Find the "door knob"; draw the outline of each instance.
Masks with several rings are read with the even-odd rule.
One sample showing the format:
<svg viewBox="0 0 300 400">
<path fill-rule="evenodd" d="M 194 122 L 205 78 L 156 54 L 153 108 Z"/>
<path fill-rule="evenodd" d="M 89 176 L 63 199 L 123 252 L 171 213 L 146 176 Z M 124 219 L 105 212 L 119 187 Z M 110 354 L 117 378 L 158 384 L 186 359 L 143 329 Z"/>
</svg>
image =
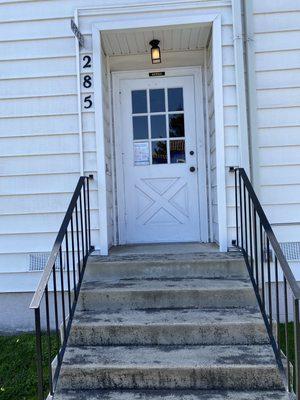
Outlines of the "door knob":
<svg viewBox="0 0 300 400">
<path fill-rule="evenodd" d="M 195 172 L 196 168 L 193 166 L 191 167 L 190 168 L 190 172 Z"/>
</svg>

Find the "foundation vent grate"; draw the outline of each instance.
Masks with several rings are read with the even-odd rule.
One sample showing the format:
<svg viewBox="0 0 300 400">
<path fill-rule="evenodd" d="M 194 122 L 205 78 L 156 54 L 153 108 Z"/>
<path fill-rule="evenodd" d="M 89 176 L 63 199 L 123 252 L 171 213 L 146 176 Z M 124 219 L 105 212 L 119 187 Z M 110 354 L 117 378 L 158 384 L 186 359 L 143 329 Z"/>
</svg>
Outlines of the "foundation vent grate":
<svg viewBox="0 0 300 400">
<path fill-rule="evenodd" d="M 50 253 L 49 252 L 45 252 L 43 253 L 33 253 L 29 254 L 29 271 L 42 271 L 44 270 L 48 260 Z M 56 263 L 55 262 L 56 269 L 59 269 L 59 258 L 57 258 Z M 63 255 L 63 267 L 64 265 L 64 257 Z"/>
<path fill-rule="evenodd" d="M 289 261 L 300 261 L 300 242 L 284 242 L 279 244 L 288 262 Z"/>
</svg>

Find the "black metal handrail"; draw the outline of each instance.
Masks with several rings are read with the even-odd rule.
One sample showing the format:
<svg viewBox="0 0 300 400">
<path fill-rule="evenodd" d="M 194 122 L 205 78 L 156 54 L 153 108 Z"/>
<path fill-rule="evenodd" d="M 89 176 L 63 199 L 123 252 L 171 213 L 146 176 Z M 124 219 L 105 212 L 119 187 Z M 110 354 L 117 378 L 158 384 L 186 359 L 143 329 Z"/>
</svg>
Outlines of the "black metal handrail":
<svg viewBox="0 0 300 400">
<path fill-rule="evenodd" d="M 287 391 L 296 393 L 296 399 L 300 400 L 300 332 L 299 311 L 300 289 L 298 284 L 277 240 L 275 235 L 244 168 L 235 168 L 235 192 L 236 246 L 242 251 L 266 325 L 269 336 L 283 377 L 286 383 Z M 280 329 L 280 322 L 284 320 L 284 341 L 281 340 Z M 290 318 L 289 309 L 292 303 L 294 317 Z M 289 345 L 292 334 L 294 335 L 293 349 Z M 292 333 L 289 326 L 293 326 Z M 283 357 L 282 349 L 286 356 Z"/>
<path fill-rule="evenodd" d="M 91 241 L 90 206 L 89 177 L 80 177 L 72 197 L 41 278 L 30 305 L 30 309 L 34 310 L 36 343 L 38 400 L 43 400 L 48 394 L 53 395 L 58 378 L 69 334 L 88 257 L 92 250 Z M 48 377 L 44 376 L 44 359 L 47 359 Z M 45 388 L 45 380 L 50 383 Z M 54 353 L 56 360 L 52 360 Z M 53 331 L 55 341 L 53 342 Z"/>
</svg>

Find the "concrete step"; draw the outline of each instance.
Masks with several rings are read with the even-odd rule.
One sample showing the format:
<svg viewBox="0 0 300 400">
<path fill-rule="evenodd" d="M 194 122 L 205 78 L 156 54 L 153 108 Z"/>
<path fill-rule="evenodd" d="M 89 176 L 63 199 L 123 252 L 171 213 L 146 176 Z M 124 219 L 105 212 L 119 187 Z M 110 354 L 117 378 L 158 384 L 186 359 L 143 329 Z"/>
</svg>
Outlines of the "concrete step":
<svg viewBox="0 0 300 400">
<path fill-rule="evenodd" d="M 83 400 L 81 399 L 90 400 L 289 400 L 290 396 L 284 391 L 251 391 L 247 392 L 235 391 L 204 391 L 200 390 L 196 391 L 188 391 L 184 390 L 180 391 L 161 390 L 137 391 L 108 391 L 104 390 L 98 391 L 74 391 L 70 390 L 59 393 L 54 396 L 54 400 Z"/>
<path fill-rule="evenodd" d="M 258 308 L 196 309 L 186 308 L 188 309 L 176 309 L 128 310 L 124 310 L 117 313 L 100 313 L 85 311 L 76 313 L 71 330 L 68 344 L 80 346 L 87 345 L 178 345 L 247 344 L 257 344 L 270 343 L 261 314 Z"/>
<path fill-rule="evenodd" d="M 164 308 L 199 307 L 206 308 L 243 307 L 256 306 L 256 299 L 251 282 L 247 279 L 213 279 L 191 278 L 186 279 L 180 278 L 163 278 L 161 279 L 123 279 L 112 281 L 105 281 L 85 282 L 82 286 L 78 308 L 82 310 L 114 311 L 121 309 L 141 309 Z"/>
<path fill-rule="evenodd" d="M 228 277 L 245 278 L 249 276 L 243 259 L 240 254 L 216 253 L 194 253 L 190 254 L 183 254 L 145 255 L 110 256 L 106 257 L 96 256 L 90 256 L 85 274 L 85 281 L 92 281 L 105 279 L 124 278 L 139 278 L 186 277 L 202 277 L 215 278 Z"/>
<path fill-rule="evenodd" d="M 271 346 L 267 345 L 251 346 L 156 346 L 152 347 L 136 346 L 99 346 L 67 347 L 60 375 L 59 389 L 174 389 L 255 390 L 269 390 L 284 389 Z"/>
</svg>

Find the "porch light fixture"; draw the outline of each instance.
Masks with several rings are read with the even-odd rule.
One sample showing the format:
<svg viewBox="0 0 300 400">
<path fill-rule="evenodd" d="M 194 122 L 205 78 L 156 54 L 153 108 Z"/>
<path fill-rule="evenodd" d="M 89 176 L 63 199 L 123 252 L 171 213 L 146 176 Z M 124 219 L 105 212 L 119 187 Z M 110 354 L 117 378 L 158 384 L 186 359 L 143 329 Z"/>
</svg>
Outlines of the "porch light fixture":
<svg viewBox="0 0 300 400">
<path fill-rule="evenodd" d="M 149 43 L 151 47 L 151 58 L 152 64 L 157 64 L 161 63 L 161 51 L 159 45 L 160 41 L 156 39 L 154 39 L 149 42 Z"/>
</svg>

